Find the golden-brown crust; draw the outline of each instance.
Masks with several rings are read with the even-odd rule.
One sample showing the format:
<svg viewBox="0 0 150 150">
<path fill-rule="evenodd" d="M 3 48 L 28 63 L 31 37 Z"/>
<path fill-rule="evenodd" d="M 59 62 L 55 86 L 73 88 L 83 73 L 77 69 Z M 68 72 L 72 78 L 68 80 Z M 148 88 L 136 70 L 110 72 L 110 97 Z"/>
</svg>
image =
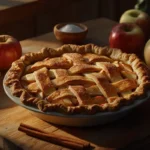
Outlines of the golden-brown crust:
<svg viewBox="0 0 150 150">
<path fill-rule="evenodd" d="M 43 48 L 40 52 L 34 53 L 30 53 L 26 54 L 23 56 L 18 60 L 13 63 L 11 67 L 7 73 L 5 84 L 10 87 L 12 94 L 18 97 L 20 97 L 21 101 L 26 105 L 30 105 L 38 107 L 41 111 L 55 111 L 70 114 L 76 114 L 80 113 L 87 114 L 94 114 L 98 112 L 106 111 L 111 110 L 115 110 L 123 105 L 129 104 L 133 102 L 136 98 L 140 98 L 141 97 L 146 96 L 147 89 L 150 87 L 150 77 L 148 71 L 148 69 L 144 63 L 134 54 L 128 54 L 124 53 L 120 50 L 107 47 L 100 47 L 93 44 L 89 44 L 80 46 L 76 45 L 72 45 L 68 44 L 69 45 L 64 45 L 61 47 L 55 50 L 50 48 Z M 136 73 L 137 77 L 137 82 L 139 85 L 134 92 L 133 92 L 126 97 L 125 98 L 121 97 L 122 98 L 111 97 L 111 99 L 109 99 L 110 103 L 108 104 L 101 105 L 95 104 L 91 105 L 69 106 L 65 106 L 61 104 L 51 104 L 47 101 L 33 96 L 26 90 L 25 90 L 21 84 L 20 80 L 27 66 L 32 64 L 38 61 L 40 61 L 48 57 L 52 57 L 51 58 L 60 56 L 65 53 L 73 53 L 76 52 L 82 54 L 88 53 L 92 53 L 104 56 L 107 56 L 115 60 L 122 60 L 120 61 L 127 63 L 125 64 L 130 64 L 134 72 Z"/>
</svg>

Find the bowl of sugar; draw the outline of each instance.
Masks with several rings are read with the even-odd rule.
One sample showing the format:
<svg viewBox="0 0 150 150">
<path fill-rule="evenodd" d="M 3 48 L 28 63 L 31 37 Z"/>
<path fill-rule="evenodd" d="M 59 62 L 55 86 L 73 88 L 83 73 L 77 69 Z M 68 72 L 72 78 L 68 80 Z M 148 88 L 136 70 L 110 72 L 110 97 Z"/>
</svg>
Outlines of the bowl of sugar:
<svg viewBox="0 0 150 150">
<path fill-rule="evenodd" d="M 83 42 L 84 38 L 85 39 L 88 32 L 88 30 L 87 26 L 83 25 L 85 24 L 77 23 L 60 23 L 62 24 L 58 24 L 54 26 L 54 34 L 57 40 L 61 41 L 62 42 L 68 44 L 78 44 L 82 42 Z"/>
</svg>

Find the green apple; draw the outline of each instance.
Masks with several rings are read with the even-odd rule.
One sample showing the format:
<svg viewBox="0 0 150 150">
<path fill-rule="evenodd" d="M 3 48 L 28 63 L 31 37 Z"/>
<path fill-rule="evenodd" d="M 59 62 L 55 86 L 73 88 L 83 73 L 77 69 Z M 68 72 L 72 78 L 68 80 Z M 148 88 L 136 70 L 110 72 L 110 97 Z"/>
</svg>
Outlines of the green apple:
<svg viewBox="0 0 150 150">
<path fill-rule="evenodd" d="M 144 58 L 146 63 L 150 68 L 150 38 L 146 43 L 144 49 Z"/>
<path fill-rule="evenodd" d="M 148 14 L 142 11 L 135 9 L 130 9 L 132 10 L 128 10 L 123 13 L 121 17 L 119 22 L 122 23 L 136 23 L 143 31 L 146 37 L 148 38 L 150 33 L 150 18 Z"/>
</svg>

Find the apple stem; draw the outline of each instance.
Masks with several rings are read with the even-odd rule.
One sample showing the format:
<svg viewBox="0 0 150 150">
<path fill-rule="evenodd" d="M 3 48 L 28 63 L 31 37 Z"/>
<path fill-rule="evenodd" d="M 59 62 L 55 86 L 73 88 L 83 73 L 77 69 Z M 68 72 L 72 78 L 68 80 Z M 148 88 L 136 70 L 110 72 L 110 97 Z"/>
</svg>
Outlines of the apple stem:
<svg viewBox="0 0 150 150">
<path fill-rule="evenodd" d="M 126 26 L 125 26 L 124 30 L 127 32 L 130 32 L 131 31 L 130 27 Z"/>
<path fill-rule="evenodd" d="M 0 37 L 0 42 L 3 43 L 1 42 L 6 42 L 6 38 L 3 36 L 4 37 Z"/>
</svg>

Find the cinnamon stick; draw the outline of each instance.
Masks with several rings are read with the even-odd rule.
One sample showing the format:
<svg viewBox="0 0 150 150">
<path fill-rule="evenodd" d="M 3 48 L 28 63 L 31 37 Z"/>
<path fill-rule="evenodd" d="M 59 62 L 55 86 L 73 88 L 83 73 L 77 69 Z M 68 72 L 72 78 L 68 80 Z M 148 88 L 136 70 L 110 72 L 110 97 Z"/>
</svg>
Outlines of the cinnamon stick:
<svg viewBox="0 0 150 150">
<path fill-rule="evenodd" d="M 90 147 L 90 143 L 85 141 L 76 139 L 70 138 L 63 136 L 57 135 L 53 133 L 49 133 L 37 128 L 21 123 L 18 129 L 20 131 L 24 132 L 28 135 L 41 139 L 45 141 L 52 142 L 52 143 L 61 145 L 69 148 L 81 150 L 84 149 L 89 149 Z"/>
<path fill-rule="evenodd" d="M 30 129 L 36 131 L 43 133 L 47 133 L 48 134 L 50 132 L 47 132 L 38 128 L 32 126 L 22 123 L 21 122 L 20 126 Z"/>
</svg>

